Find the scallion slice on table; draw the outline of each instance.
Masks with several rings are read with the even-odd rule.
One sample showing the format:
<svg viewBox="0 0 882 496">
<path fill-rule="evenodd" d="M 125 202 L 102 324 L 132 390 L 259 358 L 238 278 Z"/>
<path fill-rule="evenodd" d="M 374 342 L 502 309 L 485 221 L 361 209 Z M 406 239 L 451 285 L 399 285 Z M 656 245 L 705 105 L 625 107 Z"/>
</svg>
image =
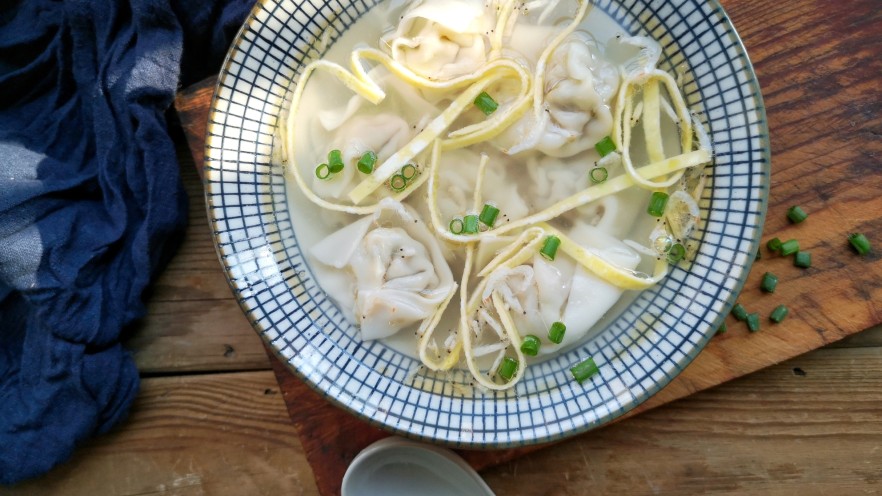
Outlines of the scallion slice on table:
<svg viewBox="0 0 882 496">
<path fill-rule="evenodd" d="M 561 241 L 557 236 L 551 235 L 546 238 L 540 253 L 543 257 L 551 261 L 555 259 L 556 254 Z"/>
<path fill-rule="evenodd" d="M 767 247 L 770 251 L 775 252 L 776 252 L 780 251 L 782 244 L 781 240 L 779 238 L 775 237 L 767 242 Z"/>
<path fill-rule="evenodd" d="M 591 170 L 589 174 L 592 183 L 597 184 L 602 183 L 606 181 L 608 177 L 608 170 L 604 167 L 596 167 Z"/>
<path fill-rule="evenodd" d="M 759 313 L 753 313 L 748 315 L 746 320 L 748 328 L 751 332 L 758 332 L 760 329 L 760 320 Z"/>
<path fill-rule="evenodd" d="M 811 267 L 811 256 L 810 252 L 800 251 L 795 254 L 794 260 L 794 265 L 801 268 L 807 268 Z"/>
<path fill-rule="evenodd" d="M 498 208 L 490 204 L 484 204 L 481 212 L 479 216 L 479 221 L 489 227 L 493 227 L 499 213 L 500 212 Z"/>
<path fill-rule="evenodd" d="M 774 293 L 778 282 L 778 277 L 770 272 L 766 272 L 762 278 L 761 285 L 761 289 L 765 292 L 770 293 Z"/>
<path fill-rule="evenodd" d="M 604 157 L 612 152 L 616 151 L 616 146 L 611 137 L 607 136 L 595 144 L 595 149 L 601 157 Z"/>
<path fill-rule="evenodd" d="M 647 211 L 652 216 L 661 218 L 664 213 L 669 197 L 667 193 L 657 191 L 652 193 Z"/>
<path fill-rule="evenodd" d="M 737 320 L 744 321 L 748 318 L 748 312 L 742 304 L 738 303 L 732 309 L 731 313 Z"/>
<path fill-rule="evenodd" d="M 600 371 L 593 359 L 589 357 L 570 369 L 574 379 L 580 384 Z"/>
<path fill-rule="evenodd" d="M 801 207 L 797 206 L 793 206 L 788 209 L 787 216 L 790 221 L 794 223 L 800 223 L 807 219 L 808 216 Z"/>
<path fill-rule="evenodd" d="M 498 108 L 498 104 L 487 92 L 483 92 L 478 95 L 474 101 L 474 105 L 483 113 L 488 116 L 495 112 Z"/>
<path fill-rule="evenodd" d="M 537 336 L 533 335 L 524 336 L 520 349 L 525 355 L 532 356 L 537 356 L 541 345 L 541 341 Z"/>
<path fill-rule="evenodd" d="M 779 323 L 784 320 L 787 316 L 789 312 L 788 308 L 784 305 L 780 305 L 771 312 L 770 316 L 770 320 L 776 323 Z"/>
<path fill-rule="evenodd" d="M 791 239 L 787 241 L 782 243 L 780 249 L 780 255 L 785 256 L 793 255 L 799 251 L 799 246 L 798 241 L 794 239 Z"/>
<path fill-rule="evenodd" d="M 517 359 L 509 357 L 505 357 L 502 362 L 499 366 L 497 373 L 503 380 L 509 381 L 514 376 L 517 371 L 519 363 Z"/>
<path fill-rule="evenodd" d="M 857 252 L 861 255 L 867 254 L 871 250 L 871 246 L 869 241 L 864 234 L 860 233 L 853 233 L 848 236 L 849 242 Z"/>
<path fill-rule="evenodd" d="M 566 330 L 566 326 L 561 322 L 554 322 L 551 326 L 548 332 L 548 340 L 556 344 L 560 344 L 563 340 Z"/>
<path fill-rule="evenodd" d="M 725 321 L 723 322 L 722 322 L 720 326 L 717 330 L 716 334 L 722 334 L 727 332 L 727 325 Z"/>
</svg>

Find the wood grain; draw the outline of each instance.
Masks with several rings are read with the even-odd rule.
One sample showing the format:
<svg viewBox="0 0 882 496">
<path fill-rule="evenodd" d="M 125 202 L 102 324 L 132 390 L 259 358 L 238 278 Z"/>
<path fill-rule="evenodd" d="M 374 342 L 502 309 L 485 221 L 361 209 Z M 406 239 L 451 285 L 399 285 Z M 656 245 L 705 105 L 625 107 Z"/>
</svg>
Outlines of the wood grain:
<svg viewBox="0 0 882 496">
<path fill-rule="evenodd" d="M 136 363 L 142 374 L 269 369 L 269 363 L 262 344 L 235 301 L 221 269 L 211 236 L 207 219 L 202 184 L 182 135 L 177 144 L 183 182 L 189 198 L 189 226 L 181 247 L 152 288 L 148 305 L 148 316 L 131 329 L 126 344 L 133 352 Z"/>
<path fill-rule="evenodd" d="M 587 434 L 482 472 L 486 481 L 497 494 L 566 495 L 597 494 L 658 495 L 707 494 L 768 495 L 812 495 L 879 494 L 882 490 L 882 395 L 882 348 L 819 350 L 724 385 L 686 398 L 620 423 Z"/>
<path fill-rule="evenodd" d="M 755 65 L 767 107 L 773 157 L 770 200 L 764 240 L 774 237 L 799 239 L 802 249 L 813 253 L 813 268 L 805 270 L 794 267 L 789 259 L 766 256 L 755 266 L 739 299 L 748 308 L 765 316 L 778 304 L 787 304 L 792 314 L 783 324 L 772 326 L 766 321 L 762 333 L 750 334 L 741 323 L 729 322 L 730 331 L 716 339 L 672 384 L 634 411 L 632 415 L 711 387 L 831 343 L 882 322 L 882 239 L 875 239 L 882 230 L 882 128 L 882 100 L 878 91 L 882 64 L 882 12 L 876 0 L 855 0 L 836 6 L 817 0 L 778 2 L 768 0 L 723 0 L 723 4 L 739 31 Z M 345 466 L 364 445 L 386 434 L 329 405 L 277 362 L 273 365 L 322 494 L 336 494 Z M 206 118 L 210 81 L 181 95 L 178 100 L 183 119 Z M 530 450 L 462 453 L 473 466 L 483 468 L 523 455 Z M 868 234 L 878 247 L 869 257 L 858 257 L 849 250 L 845 236 L 854 230 Z M 758 291 L 759 280 L 765 271 L 772 271 L 782 279 L 777 291 L 772 297 Z M 191 149 L 201 154 L 204 129 L 198 121 L 186 124 Z M 785 216 L 788 206 L 801 204 L 811 216 L 807 222 L 791 226 Z M 868 341 L 877 342 L 879 330 Z"/>
<path fill-rule="evenodd" d="M 77 496 L 110 495 L 219 495 L 318 495 L 310 469 L 284 407 L 278 387 L 271 371 L 196 376 L 149 378 L 142 381 L 142 389 L 127 422 L 119 429 L 89 442 L 76 452 L 72 460 L 38 479 L 10 488 L 0 488 L 0 495 L 60 495 Z"/>
<path fill-rule="evenodd" d="M 882 382 L 882 348 L 825 348 L 669 404 L 629 420 L 587 434 L 481 472 L 495 493 L 516 495 L 647 494 L 825 495 L 882 493 Z M 116 431 L 86 444 L 68 464 L 37 480 L 9 488 L 0 487 L 0 496 L 85 495 L 319 494 L 303 451 L 288 420 L 274 377 L 268 372 L 145 379 L 141 395 L 128 422 Z"/>
</svg>

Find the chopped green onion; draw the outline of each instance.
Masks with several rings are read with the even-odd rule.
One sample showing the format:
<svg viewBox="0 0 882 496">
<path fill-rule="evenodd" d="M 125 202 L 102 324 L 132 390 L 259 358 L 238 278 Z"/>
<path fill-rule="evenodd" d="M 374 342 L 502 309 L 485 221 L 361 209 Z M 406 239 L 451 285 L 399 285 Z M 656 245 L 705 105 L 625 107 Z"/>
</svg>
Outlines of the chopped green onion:
<svg viewBox="0 0 882 496">
<path fill-rule="evenodd" d="M 392 189 L 397 192 L 403 191 L 407 185 L 407 181 L 404 176 L 399 173 L 392 176 L 389 181 L 389 184 Z"/>
<path fill-rule="evenodd" d="M 675 243 L 668 252 L 667 257 L 668 263 L 672 264 L 676 264 L 684 258 L 686 251 L 684 246 L 679 243 Z"/>
<path fill-rule="evenodd" d="M 520 349 L 525 355 L 532 356 L 537 356 L 541 343 L 540 339 L 534 335 L 525 336 L 521 345 Z"/>
<path fill-rule="evenodd" d="M 500 377 L 506 381 L 509 381 L 515 374 L 518 368 L 519 363 L 517 359 L 509 357 L 505 357 L 499 367 L 497 373 Z"/>
<path fill-rule="evenodd" d="M 748 312 L 742 304 L 738 303 L 732 309 L 731 313 L 737 320 L 744 321 L 748 318 Z"/>
<path fill-rule="evenodd" d="M 491 228 L 494 224 L 500 211 L 495 206 L 485 203 L 479 216 L 479 221 Z"/>
<path fill-rule="evenodd" d="M 593 359 L 589 357 L 585 360 L 571 368 L 570 369 L 574 379 L 580 384 L 600 371 Z"/>
<path fill-rule="evenodd" d="M 589 174 L 591 181 L 596 184 L 602 183 L 606 181 L 608 177 L 608 170 L 604 167 L 598 167 L 592 169 Z"/>
<path fill-rule="evenodd" d="M 595 144 L 595 149 L 601 157 L 603 157 L 615 151 L 616 151 L 616 146 L 611 137 L 607 136 Z"/>
<path fill-rule="evenodd" d="M 758 250 L 755 257 L 755 261 L 758 260 L 762 259 L 762 251 L 758 249 Z"/>
<path fill-rule="evenodd" d="M 871 246 L 869 241 L 864 234 L 860 233 L 853 233 L 848 236 L 848 240 L 857 252 L 861 255 L 867 254 L 870 250 Z"/>
<path fill-rule="evenodd" d="M 811 267 L 811 256 L 810 252 L 800 251 L 795 254 L 794 260 L 794 265 L 801 268 L 807 268 Z"/>
<path fill-rule="evenodd" d="M 449 230 L 454 234 L 462 234 L 464 226 L 462 219 L 458 218 L 455 218 L 450 221 Z"/>
<path fill-rule="evenodd" d="M 362 156 L 357 163 L 357 167 L 359 171 L 365 174 L 371 174 L 373 170 L 375 164 L 377 160 L 376 154 L 372 151 L 366 151 Z"/>
<path fill-rule="evenodd" d="M 664 213 L 669 197 L 667 193 L 657 191 L 652 193 L 647 211 L 652 216 L 661 218 Z"/>
<path fill-rule="evenodd" d="M 722 334 L 727 332 L 727 325 L 725 321 L 724 322 L 723 321 L 718 329 L 717 328 L 716 334 Z"/>
<path fill-rule="evenodd" d="M 483 92 L 478 95 L 474 101 L 474 105 L 478 107 L 487 117 L 496 111 L 498 107 L 498 103 L 486 92 Z"/>
<path fill-rule="evenodd" d="M 554 322 L 548 332 L 548 338 L 552 343 L 559 344 L 562 342 L 566 331 L 566 326 L 561 322 Z"/>
<path fill-rule="evenodd" d="M 797 240 L 791 239 L 781 244 L 780 255 L 785 256 L 793 255 L 799 251 L 799 245 Z"/>
<path fill-rule="evenodd" d="M 543 246 L 540 252 L 542 256 L 551 261 L 555 260 L 556 253 L 561 242 L 557 236 L 551 235 L 546 238 Z"/>
<path fill-rule="evenodd" d="M 315 170 L 315 174 L 317 178 L 324 180 L 329 178 L 331 174 L 328 164 L 321 163 Z"/>
<path fill-rule="evenodd" d="M 344 167 L 341 151 L 336 148 L 328 153 L 328 164 L 330 172 L 335 174 L 341 172 Z"/>
<path fill-rule="evenodd" d="M 760 329 L 760 324 L 759 313 L 753 313 L 748 315 L 746 320 L 748 328 L 751 332 L 758 332 Z"/>
<path fill-rule="evenodd" d="M 776 323 L 779 323 L 784 320 L 787 316 L 789 312 L 788 308 L 784 305 L 780 305 L 773 310 L 770 315 L 770 320 Z"/>
<path fill-rule="evenodd" d="M 770 272 L 766 272 L 763 276 L 761 283 L 761 288 L 764 292 L 773 293 L 775 290 L 778 283 L 778 277 Z"/>
<path fill-rule="evenodd" d="M 808 216 L 801 207 L 797 206 L 793 206 L 788 209 L 787 216 L 790 221 L 794 223 L 800 223 L 804 221 Z"/>
<path fill-rule="evenodd" d="M 777 237 L 772 239 L 767 242 L 767 247 L 770 251 L 775 252 L 776 252 L 780 251 L 782 244 L 781 240 Z"/>
<path fill-rule="evenodd" d="M 411 164 L 407 164 L 402 167 L 400 174 L 403 176 L 406 181 L 409 181 L 415 177 L 418 171 L 415 165 Z"/>
<path fill-rule="evenodd" d="M 462 232 L 465 234 L 474 234 L 478 233 L 479 228 L 478 221 L 478 217 L 475 215 L 466 215 L 463 219 L 463 228 Z"/>
</svg>

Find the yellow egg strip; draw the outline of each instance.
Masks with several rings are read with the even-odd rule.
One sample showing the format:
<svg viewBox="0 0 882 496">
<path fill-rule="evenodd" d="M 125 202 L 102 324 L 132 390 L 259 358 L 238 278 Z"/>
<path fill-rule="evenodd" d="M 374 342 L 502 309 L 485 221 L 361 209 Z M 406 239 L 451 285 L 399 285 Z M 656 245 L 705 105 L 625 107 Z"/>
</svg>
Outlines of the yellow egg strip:
<svg viewBox="0 0 882 496">
<path fill-rule="evenodd" d="M 657 260 L 654 271 L 652 276 L 633 270 L 618 266 L 607 261 L 593 251 L 582 246 L 558 230 L 543 223 L 538 225 L 549 235 L 557 236 L 561 241 L 559 249 L 596 276 L 620 288 L 630 290 L 642 290 L 651 287 L 664 278 L 667 273 L 668 265 L 664 259 Z"/>
<path fill-rule="evenodd" d="M 677 115 L 681 141 L 681 153 L 691 152 L 693 145 L 693 128 L 688 109 L 675 81 L 668 73 L 657 69 L 647 73 L 643 72 L 630 77 L 624 81 L 617 95 L 612 137 L 621 153 L 622 161 L 628 175 L 632 177 L 637 185 L 649 189 L 665 189 L 679 181 L 682 176 L 682 171 L 666 179 L 655 182 L 637 172 L 630 157 L 631 121 L 636 115 L 633 104 L 633 97 L 640 87 L 643 91 L 643 99 L 640 106 L 644 123 L 645 138 L 650 159 L 663 153 L 663 140 L 658 119 L 661 100 L 659 83 L 664 85 L 672 101 L 673 107 Z"/>
<path fill-rule="evenodd" d="M 661 138 L 660 113 L 660 98 L 658 81 L 654 79 L 650 79 L 643 87 L 644 95 L 642 115 L 647 152 L 650 163 L 660 161 L 665 158 L 664 154 L 663 143 Z"/>
<path fill-rule="evenodd" d="M 434 371 L 450 370 L 459 360 L 462 347 L 462 342 L 458 339 L 454 346 L 443 360 L 439 362 L 433 357 L 429 356 L 428 347 L 432 336 L 443 314 L 457 290 L 457 286 L 455 283 L 443 301 L 430 318 L 425 319 L 421 324 L 418 330 L 418 351 L 421 362 L 427 367 Z"/>
</svg>

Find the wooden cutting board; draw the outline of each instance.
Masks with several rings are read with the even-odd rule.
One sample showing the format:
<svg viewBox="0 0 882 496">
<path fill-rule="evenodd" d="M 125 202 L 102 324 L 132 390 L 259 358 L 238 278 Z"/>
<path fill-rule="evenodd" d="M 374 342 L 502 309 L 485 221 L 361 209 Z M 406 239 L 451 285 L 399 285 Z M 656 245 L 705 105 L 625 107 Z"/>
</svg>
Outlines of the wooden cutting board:
<svg viewBox="0 0 882 496">
<path fill-rule="evenodd" d="M 754 266 L 739 302 L 763 316 L 763 331 L 749 334 L 744 324 L 728 318 L 728 333 L 717 336 L 691 365 L 667 387 L 627 416 L 633 415 L 809 351 L 882 323 L 882 11 L 877 0 L 853 0 L 835 3 L 822 0 L 720 0 L 744 41 L 759 78 L 767 108 L 773 156 L 769 209 L 763 238 L 798 239 L 802 249 L 812 252 L 812 268 L 794 268 L 791 259 L 773 256 L 763 247 L 763 257 Z M 269 353 L 292 420 L 316 476 L 316 483 L 322 494 L 338 494 L 343 473 L 354 456 L 367 445 L 389 434 L 333 406 L 310 389 Z M 205 129 L 215 79 L 210 79 L 181 91 L 175 104 L 196 163 L 202 164 Z M 538 447 L 509 450 L 460 452 L 478 470 L 512 459 Z M 845 237 L 852 232 L 864 232 L 875 246 L 871 255 L 860 257 L 851 250 Z M 765 271 L 774 272 L 781 280 L 774 295 L 763 294 L 758 283 Z M 793 225 L 785 218 L 788 207 L 799 204 L 811 215 L 803 224 Z M 791 314 L 783 324 L 771 325 L 765 318 L 780 303 L 788 306 Z"/>
</svg>

